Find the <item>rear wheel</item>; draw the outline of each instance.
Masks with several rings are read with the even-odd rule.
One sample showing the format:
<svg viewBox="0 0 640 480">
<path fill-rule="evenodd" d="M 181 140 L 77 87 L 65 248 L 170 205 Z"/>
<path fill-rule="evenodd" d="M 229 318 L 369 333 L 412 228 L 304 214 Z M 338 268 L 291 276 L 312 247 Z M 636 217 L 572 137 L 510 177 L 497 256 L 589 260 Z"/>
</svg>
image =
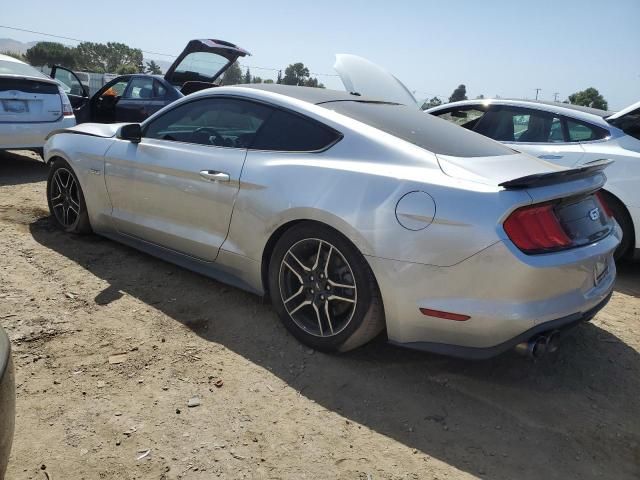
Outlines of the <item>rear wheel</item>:
<svg viewBox="0 0 640 480">
<path fill-rule="evenodd" d="M 326 351 L 347 351 L 366 343 L 384 329 L 384 315 L 378 287 L 372 272 L 361 253 L 343 236 L 331 228 L 309 222 L 294 226 L 283 235 L 276 244 L 269 266 L 269 284 L 272 303 L 286 328 L 303 343 L 316 349 Z"/>
<path fill-rule="evenodd" d="M 91 229 L 86 206 L 82 190 L 75 174 L 67 162 L 61 159 L 57 159 L 52 162 L 47 182 L 47 197 L 49 209 L 54 222 L 58 227 L 67 232 L 74 233 L 90 233 Z"/>
<path fill-rule="evenodd" d="M 602 193 L 607 204 L 617 222 L 621 227 L 623 233 L 623 237 L 620 244 L 614 253 L 614 257 L 616 261 L 629 257 L 632 252 L 632 248 L 634 244 L 635 234 L 633 223 L 631 218 L 625 206 L 618 199 L 608 192 L 604 191 Z"/>
</svg>

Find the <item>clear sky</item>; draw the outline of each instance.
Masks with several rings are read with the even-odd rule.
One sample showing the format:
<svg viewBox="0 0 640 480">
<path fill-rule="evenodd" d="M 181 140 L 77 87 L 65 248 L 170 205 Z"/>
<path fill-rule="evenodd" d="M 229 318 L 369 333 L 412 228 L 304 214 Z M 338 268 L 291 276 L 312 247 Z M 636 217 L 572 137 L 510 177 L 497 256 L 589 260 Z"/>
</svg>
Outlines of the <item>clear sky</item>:
<svg viewBox="0 0 640 480">
<path fill-rule="evenodd" d="M 363 56 L 391 71 L 421 98 L 437 95 L 447 98 L 459 83 L 466 84 L 469 99 L 478 95 L 526 98 L 535 98 L 535 88 L 541 88 L 540 99 L 551 100 L 555 91 L 562 101 L 572 92 L 594 86 L 604 95 L 612 109 L 619 109 L 640 99 L 640 0 L 558 0 L 512 1 L 343 0 L 289 1 L 281 0 L 228 2 L 184 0 L 178 2 L 115 0 L 104 2 L 30 0 L 26 3 L 7 1 L 2 8 L 0 24 L 98 42 L 117 41 L 145 50 L 173 54 L 179 53 L 188 40 L 195 38 L 219 38 L 238 44 L 253 54 L 244 64 L 254 67 L 284 68 L 290 63 L 301 61 L 313 72 L 333 74 L 334 53 L 350 53 Z M 0 28 L 0 38 L 11 38 L 22 41 L 51 40 L 43 36 Z M 327 87 L 342 88 L 338 78 L 331 76 L 318 76 Z M 276 72 L 252 68 L 252 74 L 274 78 Z"/>
</svg>

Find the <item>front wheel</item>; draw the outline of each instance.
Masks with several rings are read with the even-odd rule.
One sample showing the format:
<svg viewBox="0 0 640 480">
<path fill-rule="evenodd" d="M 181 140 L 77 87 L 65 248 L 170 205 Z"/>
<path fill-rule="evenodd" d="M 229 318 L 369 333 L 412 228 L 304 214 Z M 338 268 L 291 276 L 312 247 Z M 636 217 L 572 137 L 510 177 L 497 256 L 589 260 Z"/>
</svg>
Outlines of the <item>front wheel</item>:
<svg viewBox="0 0 640 480">
<path fill-rule="evenodd" d="M 385 325 L 383 308 L 378 287 L 372 272 L 363 256 L 347 238 L 331 228 L 306 221 L 293 227 L 277 241 L 269 266 L 269 286 L 272 303 L 284 325 L 299 341 L 313 348 L 324 351 L 348 351 L 369 341 L 382 331 Z"/>
<path fill-rule="evenodd" d="M 61 159 L 57 159 L 52 162 L 47 182 L 47 197 L 49 209 L 53 220 L 56 226 L 65 231 L 72 233 L 90 233 L 91 231 L 86 205 L 83 193 L 77 178 L 69 164 L 65 161 Z"/>
</svg>

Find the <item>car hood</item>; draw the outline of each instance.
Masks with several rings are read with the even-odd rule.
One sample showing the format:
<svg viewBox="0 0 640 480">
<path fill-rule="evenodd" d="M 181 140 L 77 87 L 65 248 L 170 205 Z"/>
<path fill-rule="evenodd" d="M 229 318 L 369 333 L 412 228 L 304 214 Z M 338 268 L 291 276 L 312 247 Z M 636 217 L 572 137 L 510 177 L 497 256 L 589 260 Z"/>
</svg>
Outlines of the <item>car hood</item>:
<svg viewBox="0 0 640 480">
<path fill-rule="evenodd" d="M 168 82 L 180 89 L 188 82 L 213 83 L 240 57 L 249 56 L 249 52 L 229 42 L 213 39 L 196 39 L 190 41 L 182 52 L 168 69 L 164 77 Z"/>
<path fill-rule="evenodd" d="M 364 58 L 349 54 L 337 54 L 334 67 L 347 91 L 371 98 L 397 103 L 410 106 L 415 105 L 418 109 L 418 102 L 406 86 L 388 71 Z"/>
<path fill-rule="evenodd" d="M 106 138 L 110 138 L 115 136 L 118 130 L 122 125 L 126 125 L 128 123 L 115 123 L 111 124 L 91 123 L 83 123 L 73 127 L 62 129 L 58 129 L 51 132 L 47 135 L 46 139 L 48 139 L 55 134 L 66 133 L 85 135 Z"/>
</svg>

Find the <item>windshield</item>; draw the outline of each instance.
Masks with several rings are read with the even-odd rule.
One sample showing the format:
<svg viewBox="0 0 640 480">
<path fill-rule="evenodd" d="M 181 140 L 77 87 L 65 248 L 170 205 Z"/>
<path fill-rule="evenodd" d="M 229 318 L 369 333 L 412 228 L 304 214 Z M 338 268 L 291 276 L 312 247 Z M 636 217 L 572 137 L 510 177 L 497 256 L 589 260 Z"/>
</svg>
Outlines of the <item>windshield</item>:
<svg viewBox="0 0 640 480">
<path fill-rule="evenodd" d="M 412 107 L 392 103 L 351 101 L 338 101 L 320 104 L 324 107 L 350 117 L 386 132 L 434 153 L 459 157 L 484 157 L 514 154 L 513 150 L 499 143 L 446 121 L 425 113 Z"/>
<path fill-rule="evenodd" d="M 178 65 L 172 75 L 172 82 L 178 86 L 188 80 L 196 80 L 206 82 L 212 82 L 216 76 L 230 61 L 226 58 L 217 54 L 209 52 L 194 52 L 187 55 Z"/>
<path fill-rule="evenodd" d="M 31 76 L 47 78 L 45 75 L 33 67 L 29 65 L 16 61 L 0 60 L 0 75 L 10 75 Z"/>
</svg>

